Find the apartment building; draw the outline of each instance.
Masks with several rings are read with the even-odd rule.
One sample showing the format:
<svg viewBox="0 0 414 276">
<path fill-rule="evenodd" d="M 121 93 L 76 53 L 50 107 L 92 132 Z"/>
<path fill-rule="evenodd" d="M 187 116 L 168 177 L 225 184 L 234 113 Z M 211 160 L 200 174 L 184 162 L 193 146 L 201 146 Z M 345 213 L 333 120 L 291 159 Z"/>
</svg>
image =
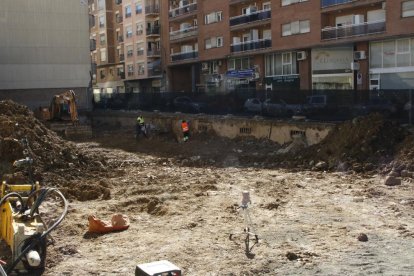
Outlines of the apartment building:
<svg viewBox="0 0 414 276">
<path fill-rule="evenodd" d="M 90 31 L 91 45 L 91 58 L 95 68 L 94 81 L 94 94 L 103 93 L 144 92 L 155 92 L 160 91 L 162 83 L 160 31 L 159 16 L 160 7 L 158 0 L 90 0 L 91 27 Z"/>
<path fill-rule="evenodd" d="M 69 89 L 75 90 L 79 108 L 86 109 L 90 107 L 90 99 L 88 91 L 90 80 L 89 44 L 88 5 L 87 1 L 48 0 L 40 1 L 26 1 L 2 0 L 0 6 L 0 99 L 11 99 L 35 109 L 41 106 L 48 106 L 53 96 Z"/>
<path fill-rule="evenodd" d="M 163 47 L 167 52 L 165 58 L 167 86 L 170 91 L 205 91 L 209 92 L 228 91 L 243 88 L 262 90 L 308 90 L 312 89 L 325 90 L 414 89 L 414 0 L 237 0 L 169 0 L 164 2 L 161 10 Z"/>
<path fill-rule="evenodd" d="M 124 53 L 123 34 L 123 27 L 122 0 L 89 0 L 90 24 L 91 57 L 93 72 L 93 88 L 94 94 L 103 93 L 124 92 L 125 88 L 124 84 L 125 74 L 124 61 L 125 57 Z"/>
</svg>

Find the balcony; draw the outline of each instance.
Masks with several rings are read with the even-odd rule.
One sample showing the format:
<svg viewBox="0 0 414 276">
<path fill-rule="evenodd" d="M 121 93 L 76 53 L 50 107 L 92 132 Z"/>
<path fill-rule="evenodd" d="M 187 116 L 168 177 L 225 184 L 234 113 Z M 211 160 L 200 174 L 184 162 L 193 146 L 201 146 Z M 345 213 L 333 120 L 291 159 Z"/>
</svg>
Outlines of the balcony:
<svg viewBox="0 0 414 276">
<path fill-rule="evenodd" d="M 321 0 L 321 8 L 324 8 L 336 5 L 344 4 L 356 1 L 357 0 Z"/>
<path fill-rule="evenodd" d="M 147 55 L 148 57 L 153 56 L 160 56 L 161 52 L 160 54 L 160 49 L 147 49 Z"/>
<path fill-rule="evenodd" d="M 141 56 L 144 55 L 145 51 L 144 53 L 144 49 L 138 49 L 137 52 L 137 56 Z"/>
<path fill-rule="evenodd" d="M 160 13 L 160 9 L 159 5 L 150 5 L 145 7 L 145 11 L 146 15 L 158 15 Z"/>
<path fill-rule="evenodd" d="M 172 62 L 174 62 L 186 60 L 198 58 L 198 51 L 193 51 L 189 52 L 183 52 L 179 53 L 171 54 L 171 58 Z"/>
<path fill-rule="evenodd" d="M 117 14 L 116 17 L 116 23 L 118 23 L 118 24 L 123 22 L 123 18 L 122 15 Z"/>
<path fill-rule="evenodd" d="M 120 54 L 119 56 L 119 60 L 122 61 L 126 60 L 125 59 L 125 58 L 124 54 Z"/>
<path fill-rule="evenodd" d="M 262 39 L 258 40 L 250 41 L 234 44 L 231 45 L 231 52 L 233 53 L 249 51 L 254 50 L 258 50 L 272 47 L 272 43 L 270 38 L 265 38 L 267 39 Z"/>
<path fill-rule="evenodd" d="M 231 27 L 234 26 L 249 23 L 259 21 L 266 20 L 271 18 L 271 11 L 270 9 L 268 10 L 263 10 L 248 14 L 244 15 L 237 16 L 230 18 L 230 25 Z"/>
<path fill-rule="evenodd" d="M 197 10 L 197 3 L 193 3 L 179 8 L 173 9 L 169 11 L 169 17 L 172 18 L 187 14 L 189 14 Z"/>
<path fill-rule="evenodd" d="M 156 35 L 160 35 L 160 27 L 158 26 L 152 26 L 154 27 L 148 28 L 146 30 L 146 34 L 147 36 Z"/>
<path fill-rule="evenodd" d="M 175 40 L 198 35 L 198 26 L 195 26 L 181 30 L 170 32 L 170 40 Z"/>
<path fill-rule="evenodd" d="M 148 77 L 161 76 L 162 74 L 162 72 L 161 67 L 157 66 L 159 67 L 155 67 L 151 69 L 149 67 L 147 72 L 148 73 Z"/>
<path fill-rule="evenodd" d="M 117 43 L 122 43 L 124 40 L 122 35 L 118 36 L 117 41 L 119 42 Z"/>
<path fill-rule="evenodd" d="M 385 32 L 386 26 L 386 21 L 376 21 L 374 22 L 367 22 L 360 24 L 349 25 L 338 27 L 327 27 L 322 29 L 321 38 L 322 40 L 326 40 L 346 38 L 354 37 Z"/>
<path fill-rule="evenodd" d="M 95 51 L 96 49 L 96 40 L 95 39 L 91 39 L 90 42 L 90 51 Z"/>
</svg>

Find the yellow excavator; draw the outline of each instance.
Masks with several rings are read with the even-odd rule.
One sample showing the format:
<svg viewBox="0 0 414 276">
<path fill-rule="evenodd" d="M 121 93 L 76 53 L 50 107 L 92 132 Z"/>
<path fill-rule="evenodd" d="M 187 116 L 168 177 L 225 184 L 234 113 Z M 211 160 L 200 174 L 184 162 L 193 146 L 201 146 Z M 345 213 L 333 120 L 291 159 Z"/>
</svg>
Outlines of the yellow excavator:
<svg viewBox="0 0 414 276">
<path fill-rule="evenodd" d="M 50 116 L 50 120 L 71 120 L 73 124 L 78 123 L 78 116 L 76 103 L 75 92 L 72 90 L 70 90 L 54 96 L 50 104 L 49 110 Z"/>
</svg>

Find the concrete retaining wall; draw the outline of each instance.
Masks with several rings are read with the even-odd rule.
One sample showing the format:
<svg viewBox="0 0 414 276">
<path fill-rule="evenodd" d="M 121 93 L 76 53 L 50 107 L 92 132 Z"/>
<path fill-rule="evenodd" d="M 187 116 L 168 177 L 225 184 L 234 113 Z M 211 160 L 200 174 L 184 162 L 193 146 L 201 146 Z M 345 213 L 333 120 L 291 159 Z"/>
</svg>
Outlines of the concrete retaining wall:
<svg viewBox="0 0 414 276">
<path fill-rule="evenodd" d="M 229 116 L 214 116 L 201 114 L 195 115 L 176 113 L 155 113 L 123 111 L 94 111 L 92 121 L 94 128 L 104 127 L 122 129 L 133 132 L 135 126 L 136 118 L 139 114 L 144 116 L 146 122 L 154 125 L 158 129 L 163 132 L 170 132 L 180 136 L 180 122 L 184 119 L 190 123 L 190 133 L 211 133 L 223 137 L 231 138 L 242 137 L 254 137 L 258 139 L 269 139 L 280 144 L 291 143 L 293 135 L 302 135 L 305 139 L 308 145 L 317 144 L 325 138 L 335 125 L 332 124 L 289 120 L 289 121 L 274 120 L 264 119 L 260 117 L 250 118 L 244 118 Z"/>
</svg>

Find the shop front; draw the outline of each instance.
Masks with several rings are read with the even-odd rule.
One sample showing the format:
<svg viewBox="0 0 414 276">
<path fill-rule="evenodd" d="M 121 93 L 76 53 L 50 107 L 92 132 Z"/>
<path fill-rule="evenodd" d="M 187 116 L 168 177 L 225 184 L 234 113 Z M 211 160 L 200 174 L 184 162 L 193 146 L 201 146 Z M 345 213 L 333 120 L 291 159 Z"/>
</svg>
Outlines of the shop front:
<svg viewBox="0 0 414 276">
<path fill-rule="evenodd" d="M 347 47 L 323 48 L 312 49 L 312 89 L 317 90 L 350 90 L 354 89 L 354 73 L 351 68 L 353 61 L 353 46 Z"/>
</svg>

